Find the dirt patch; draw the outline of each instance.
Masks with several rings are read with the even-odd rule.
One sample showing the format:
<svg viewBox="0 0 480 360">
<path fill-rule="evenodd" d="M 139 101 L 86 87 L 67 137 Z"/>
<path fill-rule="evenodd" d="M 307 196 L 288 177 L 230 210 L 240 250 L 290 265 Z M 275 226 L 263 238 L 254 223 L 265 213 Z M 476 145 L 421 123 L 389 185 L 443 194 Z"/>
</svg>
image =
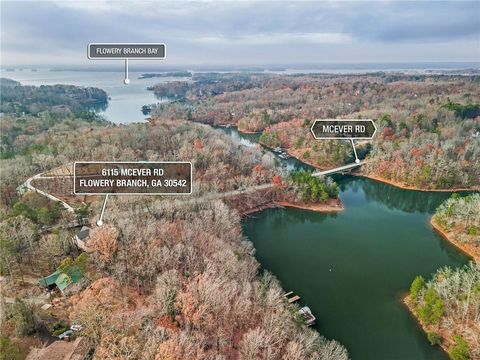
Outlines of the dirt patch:
<svg viewBox="0 0 480 360">
<path fill-rule="evenodd" d="M 330 199 L 324 203 L 294 203 L 286 201 L 280 201 L 275 203 L 281 206 L 294 208 L 301 209 L 318 212 L 339 212 L 344 210 L 344 206 L 340 199 Z"/>
</svg>

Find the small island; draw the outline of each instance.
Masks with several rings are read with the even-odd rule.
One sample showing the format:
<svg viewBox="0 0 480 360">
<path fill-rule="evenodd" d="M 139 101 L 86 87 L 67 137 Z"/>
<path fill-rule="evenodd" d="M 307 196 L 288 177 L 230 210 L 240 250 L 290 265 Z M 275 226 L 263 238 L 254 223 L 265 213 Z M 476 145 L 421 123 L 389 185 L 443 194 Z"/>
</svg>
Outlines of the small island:
<svg viewBox="0 0 480 360">
<path fill-rule="evenodd" d="M 178 71 L 176 72 L 154 73 L 144 73 L 139 76 L 138 79 L 156 78 L 171 77 L 191 77 L 193 76 L 191 72 L 187 71 Z"/>
</svg>

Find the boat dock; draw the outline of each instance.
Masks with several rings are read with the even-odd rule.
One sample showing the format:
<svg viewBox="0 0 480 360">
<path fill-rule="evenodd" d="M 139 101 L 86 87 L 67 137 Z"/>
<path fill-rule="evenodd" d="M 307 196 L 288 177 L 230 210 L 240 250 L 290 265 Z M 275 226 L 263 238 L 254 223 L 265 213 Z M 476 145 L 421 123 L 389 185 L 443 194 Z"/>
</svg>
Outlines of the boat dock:
<svg viewBox="0 0 480 360">
<path fill-rule="evenodd" d="M 307 306 L 302 306 L 297 312 L 303 320 L 304 324 L 308 326 L 312 326 L 315 324 L 316 320 L 315 316 L 312 313 L 309 307 Z M 292 304 L 300 300 L 301 298 L 292 291 L 285 293 L 284 296 L 287 300 L 289 304 Z"/>
<path fill-rule="evenodd" d="M 297 295 L 292 292 L 294 291 L 290 291 L 284 295 L 287 299 L 289 304 L 291 304 L 295 302 L 300 300 L 301 299 L 300 296 Z"/>
</svg>

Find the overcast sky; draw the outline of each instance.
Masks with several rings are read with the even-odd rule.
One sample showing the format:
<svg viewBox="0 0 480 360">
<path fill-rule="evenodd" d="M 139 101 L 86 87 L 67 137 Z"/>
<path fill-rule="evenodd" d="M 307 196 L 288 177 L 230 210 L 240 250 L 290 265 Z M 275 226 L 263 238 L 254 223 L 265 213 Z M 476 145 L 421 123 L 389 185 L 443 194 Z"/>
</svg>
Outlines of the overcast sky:
<svg viewBox="0 0 480 360">
<path fill-rule="evenodd" d="M 227 2 L 102 2 L 97 0 L 90 2 L 69 1 L 1 2 L 1 65 L 87 64 L 86 51 L 88 42 L 164 42 L 167 46 L 167 59 L 165 63 L 169 65 L 246 65 L 351 62 L 437 62 L 459 61 L 480 62 L 480 1 L 462 2 L 405 1 L 371 2 Z"/>
</svg>

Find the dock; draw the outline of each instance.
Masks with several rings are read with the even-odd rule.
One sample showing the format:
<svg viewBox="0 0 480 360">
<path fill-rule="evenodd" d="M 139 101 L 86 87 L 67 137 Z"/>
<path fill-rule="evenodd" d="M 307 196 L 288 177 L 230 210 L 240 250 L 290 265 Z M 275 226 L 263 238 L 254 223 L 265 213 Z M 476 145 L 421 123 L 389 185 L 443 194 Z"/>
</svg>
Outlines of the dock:
<svg viewBox="0 0 480 360">
<path fill-rule="evenodd" d="M 316 320 L 315 316 L 312 313 L 309 307 L 307 306 L 302 306 L 297 312 L 297 313 L 301 318 L 303 320 L 304 324 L 308 326 L 312 326 L 315 324 Z M 287 300 L 289 304 L 292 304 L 300 300 L 301 298 L 292 291 L 285 293 L 284 296 Z"/>
<path fill-rule="evenodd" d="M 287 299 L 289 304 L 295 303 L 301 299 L 300 296 L 297 295 L 292 292 L 294 291 L 290 291 L 284 295 L 286 299 Z"/>
</svg>

